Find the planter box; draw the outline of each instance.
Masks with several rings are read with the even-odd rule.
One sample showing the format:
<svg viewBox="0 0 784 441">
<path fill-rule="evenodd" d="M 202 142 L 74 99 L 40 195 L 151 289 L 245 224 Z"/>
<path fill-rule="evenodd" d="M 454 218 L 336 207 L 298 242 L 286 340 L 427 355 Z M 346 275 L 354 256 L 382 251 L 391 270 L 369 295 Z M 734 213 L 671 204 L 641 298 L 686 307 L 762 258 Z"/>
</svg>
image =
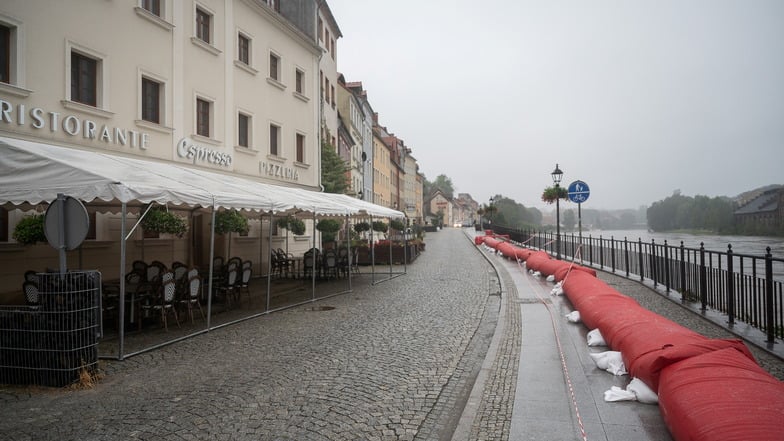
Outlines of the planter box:
<svg viewBox="0 0 784 441">
<path fill-rule="evenodd" d="M 375 264 L 380 265 L 388 265 L 390 262 L 390 247 L 388 246 L 379 246 L 375 248 Z M 404 247 L 401 245 L 393 245 L 391 248 L 391 260 L 393 264 L 400 264 L 404 263 Z M 361 247 L 357 249 L 358 251 L 358 265 L 372 265 L 370 250 L 365 247 Z M 418 246 L 414 244 L 409 244 L 405 263 L 411 263 L 417 258 L 420 253 Z"/>
</svg>

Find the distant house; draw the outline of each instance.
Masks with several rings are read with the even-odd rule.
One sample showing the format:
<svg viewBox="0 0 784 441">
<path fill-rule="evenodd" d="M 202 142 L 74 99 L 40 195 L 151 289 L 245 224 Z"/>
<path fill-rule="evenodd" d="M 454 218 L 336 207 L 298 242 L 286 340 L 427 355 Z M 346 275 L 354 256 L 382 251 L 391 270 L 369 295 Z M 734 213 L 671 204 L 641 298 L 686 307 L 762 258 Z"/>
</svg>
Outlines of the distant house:
<svg viewBox="0 0 784 441">
<path fill-rule="evenodd" d="M 441 190 L 435 190 L 426 202 L 427 210 L 429 214 L 428 218 L 431 219 L 430 223 L 432 224 L 439 212 L 443 214 L 443 225 L 451 226 L 455 220 L 453 218 L 454 214 L 453 209 L 454 205 L 452 200 L 445 195 Z"/>
<path fill-rule="evenodd" d="M 781 233 L 784 228 L 784 188 L 778 188 L 765 191 L 749 201 L 733 213 L 735 220 L 737 226 L 742 229 L 753 229 L 759 231 L 768 231 Z"/>
</svg>

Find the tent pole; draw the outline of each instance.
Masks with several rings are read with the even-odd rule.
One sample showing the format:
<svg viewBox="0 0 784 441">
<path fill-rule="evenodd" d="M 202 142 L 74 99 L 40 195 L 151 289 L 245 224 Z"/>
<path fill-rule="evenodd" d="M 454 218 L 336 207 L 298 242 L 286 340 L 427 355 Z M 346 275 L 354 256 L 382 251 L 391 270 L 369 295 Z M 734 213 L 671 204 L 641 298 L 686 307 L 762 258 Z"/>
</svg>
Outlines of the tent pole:
<svg viewBox="0 0 784 441">
<path fill-rule="evenodd" d="M 391 225 L 387 225 L 387 239 L 389 243 L 389 277 L 391 280 L 393 272 L 392 255 L 392 241 L 390 235 L 391 237 Z M 388 219 L 391 221 L 391 218 Z"/>
<path fill-rule="evenodd" d="M 408 243 L 408 235 L 404 225 L 404 231 L 402 232 L 404 237 L 404 250 L 403 254 L 404 260 L 404 269 L 403 273 L 406 274 L 407 272 L 407 264 L 408 248 L 409 250 Z M 402 223 L 405 225 L 405 222 Z"/>
<path fill-rule="evenodd" d="M 209 268 L 209 275 L 207 307 L 208 310 L 207 315 L 207 329 L 209 332 L 211 325 L 211 310 L 212 304 L 213 284 L 214 280 L 213 276 L 214 268 L 215 225 L 216 215 L 215 203 L 213 199 L 213 204 L 211 214 L 212 221 L 211 222 L 211 226 Z"/>
<path fill-rule="evenodd" d="M 350 237 L 351 235 L 350 220 L 350 216 L 347 212 L 346 217 L 346 231 L 347 253 L 347 257 L 346 268 L 348 276 L 348 290 L 352 292 L 351 269 L 351 260 L 352 262 L 351 253 Z"/>
<path fill-rule="evenodd" d="M 120 232 L 121 236 L 120 265 L 119 273 L 120 277 L 119 309 L 118 326 L 119 333 L 118 352 L 118 356 L 119 360 L 123 360 L 124 354 L 124 327 L 125 305 L 125 278 L 126 256 L 126 237 L 125 237 L 127 210 L 127 203 L 123 202 L 121 206 L 121 228 Z"/>
<path fill-rule="evenodd" d="M 266 311 L 270 310 L 271 285 L 272 263 L 272 239 L 273 217 L 273 212 L 271 208 L 270 212 L 270 216 L 268 234 L 268 265 L 267 278 L 266 301 Z"/>
<path fill-rule="evenodd" d="M 373 224 L 373 217 L 371 214 L 370 219 L 371 226 L 370 233 L 370 244 L 371 267 L 371 284 L 375 285 L 375 254 L 374 249 L 375 251 L 374 236 L 374 229 L 372 228 Z"/>
<path fill-rule="evenodd" d="M 315 300 L 315 290 L 316 272 L 317 268 L 316 263 L 316 249 L 317 251 L 316 242 L 316 211 L 314 207 L 313 214 L 313 239 L 312 268 L 312 275 L 311 279 L 312 285 L 312 300 Z M 321 258 L 321 256 L 318 257 Z"/>
</svg>

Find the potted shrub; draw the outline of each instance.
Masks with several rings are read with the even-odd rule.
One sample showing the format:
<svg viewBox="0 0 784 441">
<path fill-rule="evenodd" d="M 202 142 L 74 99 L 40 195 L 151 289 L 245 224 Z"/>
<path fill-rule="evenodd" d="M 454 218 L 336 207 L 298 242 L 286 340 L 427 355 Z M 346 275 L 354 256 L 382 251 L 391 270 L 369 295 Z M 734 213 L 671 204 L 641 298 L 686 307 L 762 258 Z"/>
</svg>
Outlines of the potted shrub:
<svg viewBox="0 0 784 441">
<path fill-rule="evenodd" d="M 306 226 L 304 222 L 300 219 L 292 216 L 288 216 L 284 218 L 279 218 L 277 221 L 277 227 L 285 229 L 296 235 L 301 235 L 305 234 L 306 230 Z"/>
<path fill-rule="evenodd" d="M 24 245 L 31 245 L 40 242 L 46 242 L 46 238 L 44 230 L 44 224 L 45 216 L 42 214 L 35 214 L 30 216 L 26 216 L 17 223 L 12 234 L 13 239 Z"/>
<path fill-rule="evenodd" d="M 236 233 L 247 234 L 249 227 L 248 221 L 238 210 L 227 210 L 217 212 L 215 216 L 215 234 L 229 234 L 228 239 L 228 250 L 227 255 L 231 257 L 231 233 Z"/>
<path fill-rule="evenodd" d="M 171 234 L 181 238 L 188 231 L 187 220 L 183 217 L 168 211 L 167 207 L 155 207 L 147 212 L 142 220 L 141 225 L 144 231 Z"/>
<path fill-rule="evenodd" d="M 335 242 L 337 232 L 342 228 L 342 223 L 335 219 L 321 219 L 316 225 L 316 229 L 322 233 L 322 246 L 326 246 L 326 244 L 331 242 Z"/>
</svg>

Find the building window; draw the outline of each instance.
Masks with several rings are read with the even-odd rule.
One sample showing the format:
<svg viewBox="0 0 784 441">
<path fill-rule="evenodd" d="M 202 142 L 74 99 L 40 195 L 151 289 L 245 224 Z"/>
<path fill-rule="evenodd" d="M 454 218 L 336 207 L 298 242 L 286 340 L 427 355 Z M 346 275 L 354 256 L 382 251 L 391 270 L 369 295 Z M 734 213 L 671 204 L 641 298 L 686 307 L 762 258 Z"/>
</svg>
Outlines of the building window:
<svg viewBox="0 0 784 441">
<path fill-rule="evenodd" d="M 209 101 L 202 99 L 196 99 L 196 127 L 198 136 L 210 137 L 211 108 L 211 104 Z"/>
<path fill-rule="evenodd" d="M 296 161 L 301 163 L 305 162 L 304 158 L 305 154 L 305 136 L 301 134 L 296 134 Z"/>
<path fill-rule="evenodd" d="M 238 145 L 249 149 L 250 143 L 250 122 L 251 118 L 247 115 L 240 113 L 238 115 Z"/>
<path fill-rule="evenodd" d="M 207 43 L 211 43 L 211 25 L 212 15 L 203 10 L 197 7 L 196 12 L 196 37 L 201 40 Z"/>
<path fill-rule="evenodd" d="M 97 107 L 97 89 L 98 61 L 75 52 L 71 52 L 71 100 L 77 102 Z"/>
<path fill-rule="evenodd" d="M 275 156 L 279 156 L 279 149 L 280 129 L 281 128 L 277 126 L 272 124 L 270 126 L 270 154 Z"/>
<path fill-rule="evenodd" d="M 250 65 L 250 39 L 242 34 L 238 34 L 238 60 L 247 65 Z"/>
<path fill-rule="evenodd" d="M 329 51 L 329 46 L 330 34 L 329 32 L 325 27 L 325 31 L 324 42 L 327 50 Z"/>
<path fill-rule="evenodd" d="M 96 225 L 97 219 L 96 212 L 88 212 L 89 221 L 88 230 L 85 239 L 90 240 L 97 240 L 97 230 Z"/>
<path fill-rule="evenodd" d="M 160 0 L 142 0 L 141 7 L 151 13 L 161 18 L 161 4 Z"/>
<path fill-rule="evenodd" d="M 330 87 L 331 103 L 332 108 L 334 109 L 336 105 L 335 94 L 335 87 L 331 85 Z"/>
<path fill-rule="evenodd" d="M 8 27 L 0 24 L 0 82 L 7 83 L 11 83 L 11 29 Z"/>
<path fill-rule="evenodd" d="M 297 93 L 304 94 L 304 72 L 298 69 L 296 69 L 295 74 L 295 89 Z"/>
<path fill-rule="evenodd" d="M 279 62 L 280 60 L 278 56 L 270 52 L 269 69 L 269 77 L 274 80 L 278 81 L 280 80 L 279 69 Z"/>
<path fill-rule="evenodd" d="M 325 77 L 324 82 L 324 99 L 326 103 L 329 103 L 329 79 Z"/>
<path fill-rule="evenodd" d="M 332 57 L 334 61 L 335 58 L 335 45 L 336 43 L 334 39 L 331 40 L 330 49 L 331 57 Z"/>
<path fill-rule="evenodd" d="M 161 124 L 160 113 L 161 103 L 160 98 L 161 84 L 153 80 L 146 78 L 142 78 L 142 120 L 152 122 L 157 124 Z"/>
</svg>

